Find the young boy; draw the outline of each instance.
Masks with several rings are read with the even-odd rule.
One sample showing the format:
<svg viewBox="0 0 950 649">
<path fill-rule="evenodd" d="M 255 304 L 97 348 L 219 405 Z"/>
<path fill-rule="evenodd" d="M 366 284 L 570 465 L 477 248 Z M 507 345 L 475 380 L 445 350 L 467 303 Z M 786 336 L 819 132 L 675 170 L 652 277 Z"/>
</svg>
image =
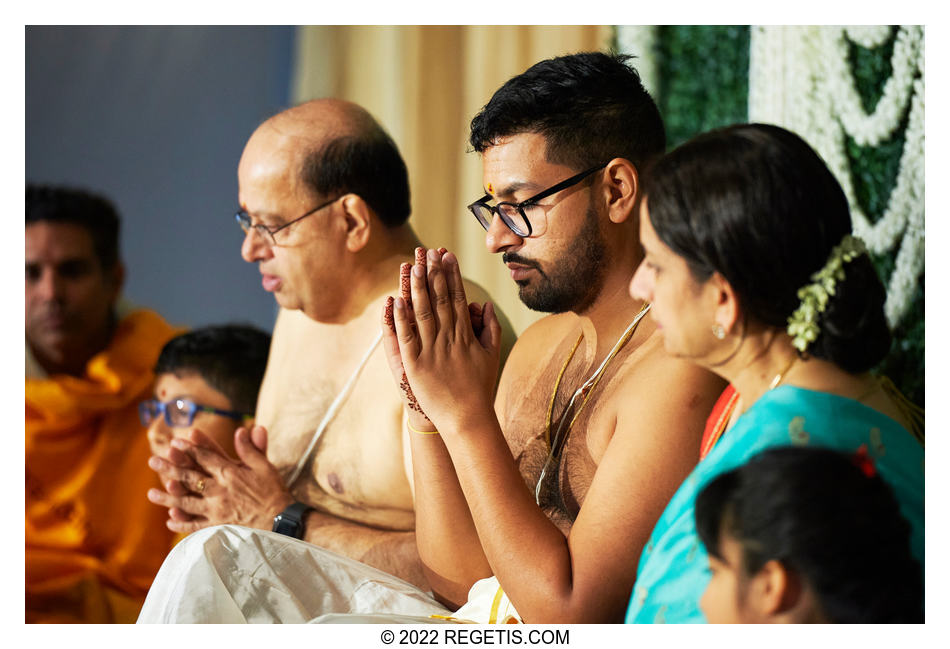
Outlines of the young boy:
<svg viewBox="0 0 950 649">
<path fill-rule="evenodd" d="M 828 449 L 785 447 L 763 452 L 743 466 L 716 477 L 698 495 L 695 508 L 697 532 L 707 550 L 712 577 L 699 604 L 709 623 L 813 622 L 822 623 L 923 623 L 923 572 L 910 552 L 910 526 L 902 516 L 892 491 L 878 475 L 864 446 L 852 457 Z"/>
<path fill-rule="evenodd" d="M 265 371 L 271 336 L 255 328 L 241 325 L 223 325 L 197 329 L 172 339 L 163 348 L 155 366 L 154 398 L 140 403 L 139 410 L 143 425 L 147 426 L 152 454 L 163 458 L 167 457 L 170 442 L 175 437 L 184 437 L 191 428 L 197 428 L 210 437 L 230 456 L 236 459 L 234 447 L 234 432 L 240 426 L 251 427 L 258 394 Z"/>
</svg>

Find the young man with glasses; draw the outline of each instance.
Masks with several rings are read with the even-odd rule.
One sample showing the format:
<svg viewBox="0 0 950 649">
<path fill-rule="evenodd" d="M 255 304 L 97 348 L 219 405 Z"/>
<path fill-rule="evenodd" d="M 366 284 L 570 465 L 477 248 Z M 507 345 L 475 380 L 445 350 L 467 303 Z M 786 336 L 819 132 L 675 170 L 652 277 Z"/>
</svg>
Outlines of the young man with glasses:
<svg viewBox="0 0 950 649">
<path fill-rule="evenodd" d="M 622 622 L 642 549 L 667 501 L 697 461 L 704 421 L 723 385 L 719 379 L 665 353 L 657 326 L 646 316 L 650 305 L 629 299 L 626 286 L 644 255 L 638 237 L 641 169 L 664 150 L 664 130 L 659 113 L 625 57 L 586 52 L 543 61 L 505 83 L 472 122 L 470 144 L 482 156 L 485 196 L 468 206 L 487 233 L 486 246 L 508 266 L 522 301 L 530 308 L 551 313 L 521 333 L 494 392 L 498 328 L 487 308 L 482 337 L 469 336 L 456 255 L 429 252 L 426 263 L 412 269 L 411 307 L 397 297 L 393 306 L 394 326 L 386 341 L 397 376 L 402 369 L 424 415 L 413 412 L 408 423 L 422 434 L 411 436 L 418 510 L 428 513 L 417 521 L 417 544 L 436 596 L 454 606 L 470 602 L 455 615 L 465 617 L 503 602 L 508 614 L 538 623 Z"/>
<path fill-rule="evenodd" d="M 254 550 L 258 530 L 274 531 L 350 557 L 425 587 L 426 583 L 415 546 L 415 521 L 405 411 L 399 391 L 392 383 L 381 344 L 379 313 L 386 295 L 399 288 L 399 264 L 411 261 L 419 241 L 408 223 L 410 205 L 407 169 L 393 141 L 366 111 L 350 102 L 321 98 L 287 110 L 262 123 L 247 142 L 238 167 L 240 209 L 235 218 L 244 233 L 241 257 L 260 268 L 262 288 L 273 293 L 280 308 L 252 430 L 239 429 L 234 438 L 237 461 L 216 451 L 200 431 L 172 441 L 166 457 L 156 459 L 157 470 L 176 479 L 172 492 L 149 493 L 152 501 L 169 508 L 169 526 L 184 534 L 222 524 L 241 524 L 215 528 L 184 544 L 225 542 Z M 487 300 L 484 290 L 467 282 L 472 299 Z M 178 570 L 172 556 L 165 569 L 173 574 Z M 193 492 L 202 479 L 203 493 Z"/>
<path fill-rule="evenodd" d="M 455 255 L 434 250 L 419 256 L 407 275 L 412 305 L 394 290 L 384 312 L 384 338 L 393 378 L 419 400 L 407 413 L 415 489 L 417 545 L 436 601 L 375 571 L 352 578 L 326 555 L 269 541 L 262 544 L 271 596 L 292 603 L 264 613 L 239 588 L 214 589 L 246 619 L 425 622 L 430 615 L 495 623 L 513 618 L 530 622 L 621 621 L 629 599 L 639 554 L 666 501 L 697 461 L 703 423 L 723 385 L 716 377 L 667 356 L 643 305 L 630 300 L 626 287 L 643 254 L 638 237 L 639 170 L 664 148 L 663 127 L 657 109 L 624 58 L 589 52 L 544 61 L 506 83 L 473 121 L 471 143 L 482 155 L 486 196 L 472 205 L 492 252 L 501 253 L 526 305 L 552 312 L 518 337 L 495 393 L 501 329 L 490 304 L 482 308 L 480 333 L 474 333 L 464 285 Z M 190 572 L 176 581 L 156 579 L 155 606 L 145 620 L 194 620 L 174 594 L 206 582 L 209 567 L 218 575 L 242 568 L 224 554 L 209 557 L 207 545 L 189 550 Z M 214 619 L 235 621 L 220 606 Z M 371 590 L 374 598 L 356 596 Z"/>
</svg>

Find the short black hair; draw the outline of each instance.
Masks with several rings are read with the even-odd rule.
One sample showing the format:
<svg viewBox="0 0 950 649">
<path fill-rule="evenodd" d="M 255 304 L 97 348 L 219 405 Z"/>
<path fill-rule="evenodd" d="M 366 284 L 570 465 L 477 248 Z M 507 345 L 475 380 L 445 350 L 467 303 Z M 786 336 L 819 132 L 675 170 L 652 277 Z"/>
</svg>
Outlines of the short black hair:
<svg viewBox="0 0 950 649">
<path fill-rule="evenodd" d="M 479 154 L 503 137 L 525 133 L 537 133 L 545 136 L 547 161 L 580 170 L 585 169 L 618 157 L 630 160 L 638 169 L 665 150 L 666 135 L 662 119 L 652 98 L 644 88 L 636 70 L 627 63 L 631 56 L 598 52 L 583 52 L 548 59 L 535 64 L 500 87 L 471 122 L 470 144 Z"/>
<path fill-rule="evenodd" d="M 227 397 L 231 402 L 232 409 L 245 413 L 254 413 L 260 387 L 265 373 L 271 338 L 269 334 L 249 325 L 229 324 L 196 329 L 171 339 L 162 349 L 154 369 L 155 375 L 197 373 L 212 387 Z"/>
<path fill-rule="evenodd" d="M 778 126 L 762 124 L 739 124 L 701 134 L 662 157 L 645 170 L 643 181 L 650 221 L 659 239 L 685 260 L 697 281 L 705 281 L 714 271 L 722 275 L 736 291 L 743 311 L 763 324 L 784 329 L 800 302 L 798 292 L 827 261 L 833 248 L 852 230 L 849 205 L 840 185 L 818 154 L 799 136 Z M 820 335 L 808 346 L 808 354 L 831 361 L 847 372 L 859 373 L 873 368 L 889 352 L 891 337 L 884 312 L 886 291 L 868 255 L 860 255 L 844 266 L 845 279 L 837 282 L 833 296 L 819 318 Z"/>
<path fill-rule="evenodd" d="M 380 125 L 370 118 L 354 132 L 330 139 L 306 155 L 300 177 L 319 196 L 329 197 L 349 193 L 356 193 L 367 203 L 383 224 L 389 227 L 399 226 L 407 221 L 411 212 L 409 178 L 405 163 L 395 143 Z"/>
<path fill-rule="evenodd" d="M 814 592 L 822 612 L 835 623 L 923 623 L 923 573 L 910 548 L 910 526 L 904 518 L 891 489 L 878 475 L 867 475 L 854 457 L 829 449 L 805 447 L 779 447 L 762 452 L 742 466 L 717 476 L 702 489 L 695 501 L 696 528 L 709 555 L 722 559 L 720 543 L 722 533 L 736 539 L 742 547 L 742 568 L 748 576 L 757 573 L 769 560 L 777 560 L 803 578 Z"/>
<path fill-rule="evenodd" d="M 112 202 L 103 196 L 76 188 L 27 183 L 26 187 L 25 206 L 25 222 L 27 226 L 39 222 L 55 222 L 76 224 L 87 230 L 92 238 L 95 253 L 103 270 L 112 270 L 119 261 L 119 239 L 120 217 Z"/>
</svg>

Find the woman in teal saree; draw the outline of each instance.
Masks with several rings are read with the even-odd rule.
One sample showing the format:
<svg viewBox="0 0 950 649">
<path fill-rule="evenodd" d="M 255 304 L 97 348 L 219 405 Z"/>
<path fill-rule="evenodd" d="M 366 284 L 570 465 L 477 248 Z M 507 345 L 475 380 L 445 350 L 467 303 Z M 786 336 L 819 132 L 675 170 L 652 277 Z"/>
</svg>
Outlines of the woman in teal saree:
<svg viewBox="0 0 950 649">
<path fill-rule="evenodd" d="M 890 336 L 883 310 L 885 292 L 860 240 L 852 236 L 847 199 L 820 157 L 800 137 L 773 125 L 739 125 L 705 134 L 671 152 L 645 173 L 640 230 L 646 257 L 631 282 L 631 295 L 652 302 L 651 314 L 663 332 L 666 351 L 687 358 L 727 378 L 737 394 L 731 417 L 724 417 L 724 432 L 667 505 L 642 553 L 626 619 L 630 622 L 704 622 L 698 603 L 709 581 L 708 560 L 696 532 L 693 507 L 697 493 L 712 478 L 743 463 L 764 448 L 793 445 L 829 447 L 841 451 L 867 453 L 893 491 L 912 530 L 912 553 L 923 566 L 923 438 L 921 413 L 888 382 L 868 372 L 889 352 Z"/>
</svg>

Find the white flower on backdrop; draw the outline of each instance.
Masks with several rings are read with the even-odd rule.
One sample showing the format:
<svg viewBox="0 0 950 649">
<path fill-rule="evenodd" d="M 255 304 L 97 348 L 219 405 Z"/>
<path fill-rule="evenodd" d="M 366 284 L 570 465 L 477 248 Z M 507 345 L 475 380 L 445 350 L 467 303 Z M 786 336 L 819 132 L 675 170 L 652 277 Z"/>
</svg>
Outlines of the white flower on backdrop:
<svg viewBox="0 0 950 649">
<path fill-rule="evenodd" d="M 925 218 L 924 213 L 924 29 L 920 26 L 752 26 L 750 36 L 749 121 L 778 124 L 798 133 L 818 151 L 840 182 L 850 204 L 854 233 L 865 241 L 869 250 L 880 255 L 896 252 L 894 272 L 885 281 L 887 288 L 886 316 L 891 327 L 898 325 L 909 309 L 924 267 Z M 873 224 L 856 201 L 850 164 L 845 150 L 848 135 L 860 146 L 874 147 L 893 138 L 904 116 L 908 117 L 898 175 L 884 214 Z M 870 114 L 865 111 L 857 91 L 848 55 L 850 41 L 871 50 L 883 46 L 893 34 L 895 38 L 891 62 L 892 74 L 884 83 L 882 95 Z M 653 56 L 657 28 L 650 26 L 617 26 L 619 50 L 639 57 L 635 63 L 648 89 L 654 91 L 658 65 Z"/>
</svg>

